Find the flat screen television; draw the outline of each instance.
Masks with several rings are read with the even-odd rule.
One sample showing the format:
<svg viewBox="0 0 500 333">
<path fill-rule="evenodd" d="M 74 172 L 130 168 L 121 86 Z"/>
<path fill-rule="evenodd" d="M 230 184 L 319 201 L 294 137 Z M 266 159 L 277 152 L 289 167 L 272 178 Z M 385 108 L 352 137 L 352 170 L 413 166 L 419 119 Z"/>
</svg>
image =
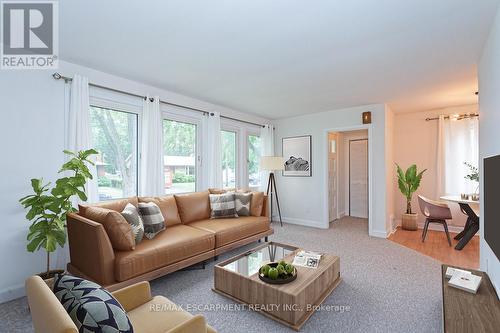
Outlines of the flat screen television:
<svg viewBox="0 0 500 333">
<path fill-rule="evenodd" d="M 484 236 L 486 241 L 497 257 L 500 261 L 500 155 L 495 156 L 484 159 L 483 167 L 484 173 L 484 180 L 483 184 L 484 188 L 484 217 L 482 217 L 484 221 Z"/>
</svg>

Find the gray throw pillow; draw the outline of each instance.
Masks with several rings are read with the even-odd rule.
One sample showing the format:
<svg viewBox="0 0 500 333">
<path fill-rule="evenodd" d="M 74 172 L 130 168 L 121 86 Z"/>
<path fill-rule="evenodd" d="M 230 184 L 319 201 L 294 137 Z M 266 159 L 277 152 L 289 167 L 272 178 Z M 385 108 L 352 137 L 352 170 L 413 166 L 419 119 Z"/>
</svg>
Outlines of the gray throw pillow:
<svg viewBox="0 0 500 333">
<path fill-rule="evenodd" d="M 153 202 L 146 203 L 138 203 L 139 213 L 142 219 L 144 227 L 144 234 L 148 239 L 152 239 L 159 233 L 165 229 L 165 222 L 163 216 L 159 207 Z"/>
<path fill-rule="evenodd" d="M 209 194 L 210 202 L 211 214 L 211 218 L 222 218 L 239 217 L 236 213 L 235 204 L 235 193 L 226 193 L 222 194 Z"/>
<path fill-rule="evenodd" d="M 121 213 L 121 214 L 125 219 L 131 226 L 135 241 L 136 246 L 142 241 L 144 234 L 144 227 L 142 219 L 136 207 L 129 202 Z"/>
<path fill-rule="evenodd" d="M 96 283 L 83 279 L 69 275 L 56 275 L 53 288 L 53 292 L 65 309 L 77 327 L 79 332 L 98 333 L 133 333 L 134 331 L 131 323 L 125 311 L 118 301 L 106 290 Z"/>
<path fill-rule="evenodd" d="M 238 216 L 250 216 L 250 208 L 252 197 L 252 193 L 242 193 L 239 192 L 235 193 L 235 206 L 236 212 Z"/>
</svg>

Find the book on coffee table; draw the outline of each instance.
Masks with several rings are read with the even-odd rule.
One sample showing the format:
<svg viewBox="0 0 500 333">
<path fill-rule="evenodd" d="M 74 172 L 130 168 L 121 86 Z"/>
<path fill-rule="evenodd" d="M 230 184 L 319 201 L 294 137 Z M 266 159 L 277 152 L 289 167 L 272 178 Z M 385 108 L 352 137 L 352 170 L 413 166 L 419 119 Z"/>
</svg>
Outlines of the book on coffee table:
<svg viewBox="0 0 500 333">
<path fill-rule="evenodd" d="M 321 254 L 319 253 L 308 251 L 300 250 L 295 256 L 292 265 L 297 266 L 312 268 L 317 268 L 319 265 L 321 257 Z"/>
</svg>

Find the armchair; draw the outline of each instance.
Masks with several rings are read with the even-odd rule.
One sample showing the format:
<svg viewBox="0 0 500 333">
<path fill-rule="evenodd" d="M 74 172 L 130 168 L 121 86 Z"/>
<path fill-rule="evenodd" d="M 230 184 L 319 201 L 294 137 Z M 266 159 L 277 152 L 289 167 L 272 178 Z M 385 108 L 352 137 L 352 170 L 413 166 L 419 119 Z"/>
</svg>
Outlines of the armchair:
<svg viewBox="0 0 500 333">
<path fill-rule="evenodd" d="M 144 281 L 113 292 L 112 294 L 124 308 L 136 332 L 147 333 L 217 333 L 214 329 L 206 324 L 205 318 L 200 315 L 193 316 L 163 296 L 152 297 L 149 283 Z M 36 333 L 78 333 L 78 329 L 62 305 L 44 281 L 38 276 L 32 276 L 26 280 L 26 291 L 32 316 L 33 325 Z"/>
</svg>

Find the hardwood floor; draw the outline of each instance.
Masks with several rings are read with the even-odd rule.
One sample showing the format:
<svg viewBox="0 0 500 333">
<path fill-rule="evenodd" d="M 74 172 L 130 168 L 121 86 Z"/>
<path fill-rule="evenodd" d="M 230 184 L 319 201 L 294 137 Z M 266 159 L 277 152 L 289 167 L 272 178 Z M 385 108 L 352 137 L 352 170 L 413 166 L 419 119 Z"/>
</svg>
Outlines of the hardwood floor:
<svg viewBox="0 0 500 333">
<path fill-rule="evenodd" d="M 449 246 L 444 232 L 429 230 L 426 237 L 425 242 L 421 241 L 422 230 L 412 231 L 403 230 L 399 227 L 388 239 L 406 247 L 410 248 L 435 259 L 445 264 L 458 266 L 471 269 L 479 269 L 479 236 L 473 237 L 469 243 L 460 251 L 455 250 L 454 247 L 458 242 L 452 238 L 457 234 L 449 232 L 452 239 L 452 247 Z"/>
</svg>

